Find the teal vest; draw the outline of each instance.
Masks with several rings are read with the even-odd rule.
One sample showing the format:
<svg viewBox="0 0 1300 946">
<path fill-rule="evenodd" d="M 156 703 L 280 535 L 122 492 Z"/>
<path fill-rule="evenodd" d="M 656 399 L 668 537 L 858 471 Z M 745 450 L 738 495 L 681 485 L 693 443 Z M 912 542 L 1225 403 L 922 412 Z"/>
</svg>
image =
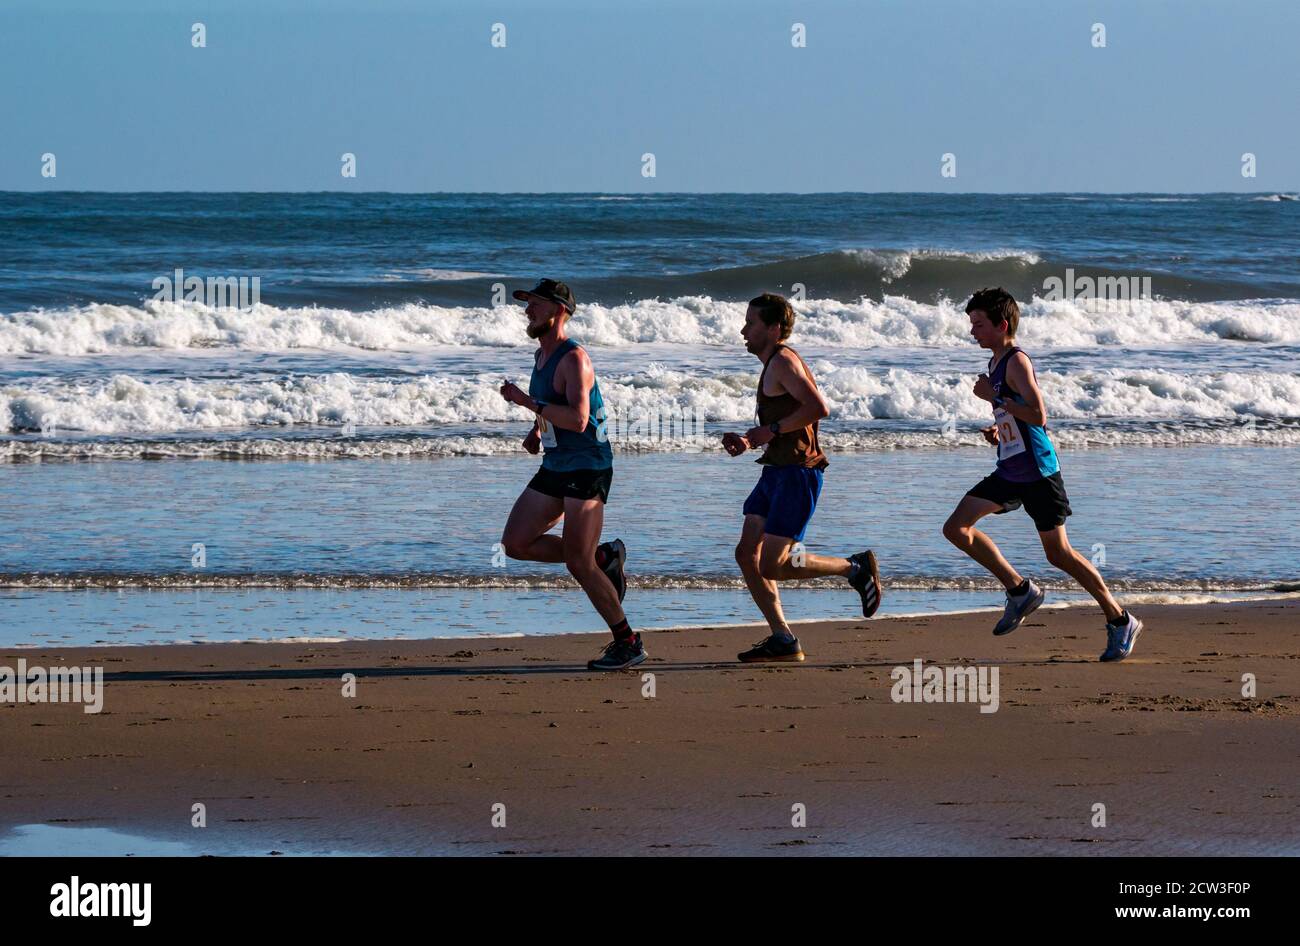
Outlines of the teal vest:
<svg viewBox="0 0 1300 946">
<path fill-rule="evenodd" d="M 606 413 L 598 381 L 593 383 L 589 396 L 589 419 L 586 429 L 580 432 L 558 428 L 538 416 L 538 428 L 544 450 L 542 468 L 558 472 L 612 468 L 613 454 L 606 433 Z M 571 339 L 565 339 L 540 368 L 535 365 L 530 382 L 529 393 L 533 398 L 557 405 L 569 406 L 564 392 L 556 390 L 554 384 L 555 372 L 562 358 L 579 345 Z"/>
</svg>

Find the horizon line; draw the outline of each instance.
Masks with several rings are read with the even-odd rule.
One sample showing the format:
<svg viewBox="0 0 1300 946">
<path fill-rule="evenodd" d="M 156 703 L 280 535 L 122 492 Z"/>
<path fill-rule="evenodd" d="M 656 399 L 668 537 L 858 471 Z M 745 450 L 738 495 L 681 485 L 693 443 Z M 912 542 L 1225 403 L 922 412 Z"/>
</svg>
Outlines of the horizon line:
<svg viewBox="0 0 1300 946">
<path fill-rule="evenodd" d="M 944 191 L 898 190 L 861 191 L 845 190 L 817 191 L 720 191 L 698 190 L 660 191 L 571 191 L 565 190 L 523 191 L 445 190 L 434 191 L 406 190 L 258 190 L 225 189 L 143 190 L 38 189 L 20 190 L 0 189 L 0 195 L 155 195 L 188 194 L 330 195 L 441 196 L 623 196 L 631 197 L 686 196 L 887 196 L 897 195 L 957 197 L 966 196 L 1115 196 L 1142 195 L 1171 196 L 1224 196 L 1289 193 L 1287 189 L 1266 188 L 1259 190 L 1216 191 L 1087 190 L 1019 191 Z"/>
</svg>

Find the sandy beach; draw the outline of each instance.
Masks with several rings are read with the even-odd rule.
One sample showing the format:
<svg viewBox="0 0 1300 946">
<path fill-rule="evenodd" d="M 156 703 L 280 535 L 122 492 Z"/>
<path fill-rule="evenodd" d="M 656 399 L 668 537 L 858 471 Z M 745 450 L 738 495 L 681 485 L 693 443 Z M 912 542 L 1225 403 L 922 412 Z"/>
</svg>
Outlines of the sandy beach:
<svg viewBox="0 0 1300 946">
<path fill-rule="evenodd" d="M 1300 854 L 1300 600 L 1144 608 L 1147 629 L 1132 660 L 1113 666 L 1095 661 L 1104 641 L 1092 609 L 1043 609 L 1009 639 L 992 638 L 989 614 L 810 623 L 797 628 L 810 659 L 802 665 L 741 666 L 733 654 L 763 635 L 758 627 L 701 628 L 646 635 L 651 659 L 631 674 L 595 675 L 582 668 L 604 640 L 596 635 L 488 639 L 7 650 L 0 665 L 104 667 L 104 710 L 90 715 L 76 704 L 0 703 L 0 735 L 7 759 L 0 787 L 0 836 L 22 824 L 105 829 L 182 843 L 193 853 L 730 854 Z M 1000 692 L 996 713 L 972 703 L 895 702 L 891 670 L 923 665 L 997 667 Z M 206 828 L 191 827 L 193 804 L 206 805 Z M 1257 696 L 1241 697 L 1246 673 L 1255 674 Z M 357 675 L 355 697 L 343 696 L 345 673 Z M 1105 806 L 1105 826 L 1094 826 L 1098 804 Z"/>
</svg>

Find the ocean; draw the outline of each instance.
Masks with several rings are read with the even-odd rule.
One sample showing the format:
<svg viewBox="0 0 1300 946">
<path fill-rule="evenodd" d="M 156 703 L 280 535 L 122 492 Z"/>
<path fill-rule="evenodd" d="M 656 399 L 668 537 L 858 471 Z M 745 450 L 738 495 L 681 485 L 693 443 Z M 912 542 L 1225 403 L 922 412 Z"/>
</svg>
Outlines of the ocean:
<svg viewBox="0 0 1300 946">
<path fill-rule="evenodd" d="M 1300 439 L 1300 202 L 1291 194 L 1126 195 L 738 194 L 0 194 L 0 198 L 0 644 L 478 636 L 603 629 L 562 568 L 504 561 L 494 547 L 512 502 L 538 463 L 519 448 L 530 418 L 496 394 L 503 377 L 526 385 L 534 345 L 508 292 L 545 275 L 568 280 L 580 302 L 569 333 L 588 348 L 614 423 L 615 477 L 605 532 L 628 543 L 629 617 L 644 628 L 758 620 L 731 560 L 743 502 L 759 468 L 720 451 L 719 434 L 751 426 L 759 366 L 738 335 L 748 297 L 765 290 L 801 295 L 793 343 L 814 371 L 832 410 L 821 431 L 831 462 L 807 547 L 833 555 L 875 547 L 886 579 L 887 614 L 997 606 L 998 588 L 938 534 L 961 494 L 994 466 L 978 431 L 988 411 L 969 391 L 987 356 L 969 339 L 963 303 L 974 289 L 1000 284 L 1022 301 L 1020 344 L 1033 355 L 1075 513 L 1069 534 L 1128 600 L 1182 600 L 1294 592 L 1300 568 L 1300 496 L 1294 464 Z M 988 525 L 1010 557 L 1067 603 L 1082 599 L 1043 562 L 1029 519 L 1017 512 Z M 242 308 L 157 297 L 157 280 L 256 279 L 257 301 Z M 855 596 L 830 581 L 785 591 L 790 618 L 853 617 Z M 1118 300 L 1087 297 L 1100 285 L 1141 290 Z"/>
</svg>

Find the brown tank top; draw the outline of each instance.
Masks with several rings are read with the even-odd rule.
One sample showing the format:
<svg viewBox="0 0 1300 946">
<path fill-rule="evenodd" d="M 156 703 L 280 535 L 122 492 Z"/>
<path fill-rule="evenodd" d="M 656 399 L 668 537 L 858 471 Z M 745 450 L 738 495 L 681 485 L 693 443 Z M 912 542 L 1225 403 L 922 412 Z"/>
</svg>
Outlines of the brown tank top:
<svg viewBox="0 0 1300 946">
<path fill-rule="evenodd" d="M 765 452 L 756 462 L 763 464 L 782 466 L 798 466 L 813 469 L 826 469 L 829 461 L 820 449 L 818 441 L 818 423 L 815 422 L 798 430 L 779 434 L 767 444 Z M 766 426 L 782 420 L 796 412 L 799 406 L 798 401 L 788 393 L 774 396 L 764 395 L 763 382 L 768 366 L 779 350 L 785 348 L 793 353 L 807 371 L 807 367 L 798 353 L 784 345 L 778 345 L 772 356 L 765 365 L 759 380 L 757 394 L 757 409 L 759 426 Z M 816 383 L 809 371 L 809 377 L 815 388 Z"/>
</svg>

